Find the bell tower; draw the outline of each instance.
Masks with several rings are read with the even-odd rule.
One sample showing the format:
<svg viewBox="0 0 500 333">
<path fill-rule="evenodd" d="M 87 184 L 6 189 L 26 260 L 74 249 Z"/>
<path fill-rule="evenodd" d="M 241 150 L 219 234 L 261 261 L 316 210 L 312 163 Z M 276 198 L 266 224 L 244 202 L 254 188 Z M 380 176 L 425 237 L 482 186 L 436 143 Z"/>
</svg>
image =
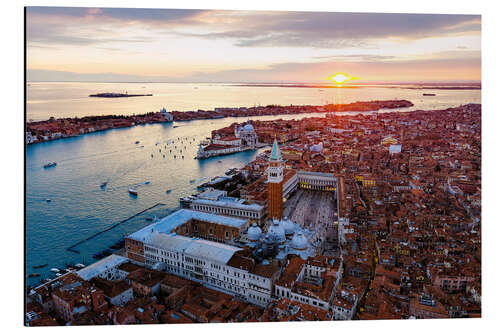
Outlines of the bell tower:
<svg viewBox="0 0 500 333">
<path fill-rule="evenodd" d="M 267 169 L 268 183 L 268 217 L 272 219 L 282 219 L 283 213 L 283 202 L 282 195 L 283 168 L 281 154 L 276 138 L 275 137 L 269 161 L 269 165 Z"/>
</svg>

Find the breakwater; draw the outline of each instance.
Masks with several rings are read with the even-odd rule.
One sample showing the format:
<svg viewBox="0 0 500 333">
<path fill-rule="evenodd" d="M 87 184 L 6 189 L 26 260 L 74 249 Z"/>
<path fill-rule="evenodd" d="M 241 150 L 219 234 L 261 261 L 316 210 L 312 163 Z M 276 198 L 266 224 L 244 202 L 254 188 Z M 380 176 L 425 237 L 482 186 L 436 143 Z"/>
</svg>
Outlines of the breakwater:
<svg viewBox="0 0 500 333">
<path fill-rule="evenodd" d="M 165 205 L 162 203 L 158 203 L 141 211 L 129 217 L 118 222 L 103 230 L 97 232 L 88 237 L 73 244 L 66 249 L 68 251 L 79 254 L 80 252 L 74 248 L 102 234 L 109 231 L 126 222 L 142 214 L 147 211 L 157 207 L 160 206 Z"/>
</svg>

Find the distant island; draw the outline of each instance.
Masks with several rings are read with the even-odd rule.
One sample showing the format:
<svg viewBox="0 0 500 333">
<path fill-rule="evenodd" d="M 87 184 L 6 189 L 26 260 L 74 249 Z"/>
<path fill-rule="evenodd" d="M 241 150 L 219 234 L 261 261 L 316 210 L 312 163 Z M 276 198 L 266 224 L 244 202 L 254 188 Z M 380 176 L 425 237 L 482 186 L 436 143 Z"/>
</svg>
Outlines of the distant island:
<svg viewBox="0 0 500 333">
<path fill-rule="evenodd" d="M 144 124 L 160 123 L 176 121 L 186 121 L 206 119 L 214 119 L 230 117 L 245 117 L 315 113 L 356 112 L 370 112 L 382 109 L 392 109 L 413 107 L 413 103 L 407 100 L 386 100 L 380 101 L 376 100 L 343 104 L 311 105 L 291 105 L 287 106 L 275 105 L 252 107 L 218 107 L 213 110 L 181 111 L 173 111 L 167 112 L 164 108 L 159 112 L 152 112 L 136 115 L 106 115 L 56 119 L 52 116 L 49 120 L 29 122 L 26 125 L 26 143 L 30 144 L 58 139 L 115 128 L 121 128 Z M 128 97 L 133 95 L 125 95 Z"/>
<path fill-rule="evenodd" d="M 464 85 L 454 84 L 441 84 L 437 83 L 433 84 L 431 83 L 423 85 L 418 84 L 412 85 L 399 85 L 389 84 L 385 85 L 365 84 L 346 84 L 342 85 L 326 84 L 291 84 L 269 83 L 247 83 L 243 84 L 233 84 L 233 86 L 242 87 L 269 87 L 292 88 L 307 88 L 328 89 L 330 88 L 335 89 L 339 89 L 378 88 L 386 88 L 409 89 L 426 90 L 430 89 L 443 90 L 481 90 L 481 84 L 468 84 Z"/>
<path fill-rule="evenodd" d="M 124 93 L 126 94 L 120 93 L 99 93 L 97 94 L 92 94 L 88 96 L 91 97 L 110 98 L 135 97 L 150 96 L 153 96 L 153 94 L 130 94 Z"/>
</svg>

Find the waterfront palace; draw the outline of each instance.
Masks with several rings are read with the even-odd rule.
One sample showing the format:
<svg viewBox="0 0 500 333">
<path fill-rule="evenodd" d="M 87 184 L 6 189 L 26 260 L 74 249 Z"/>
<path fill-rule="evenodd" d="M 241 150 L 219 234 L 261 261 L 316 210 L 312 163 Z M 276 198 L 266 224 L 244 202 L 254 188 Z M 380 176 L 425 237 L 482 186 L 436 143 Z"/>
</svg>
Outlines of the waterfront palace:
<svg viewBox="0 0 500 333">
<path fill-rule="evenodd" d="M 227 293 L 247 302 L 261 306 L 265 306 L 276 298 L 288 298 L 327 310 L 330 308 L 335 288 L 341 276 L 342 260 L 317 255 L 313 244 L 311 231 L 283 217 L 283 165 L 278 144 L 275 139 L 269 160 L 268 177 L 268 217 L 272 222 L 264 233 L 253 221 L 258 222 L 264 213 L 264 207 L 231 200 L 224 196 L 215 195 L 213 200 L 201 199 L 192 203 L 189 209 L 181 209 L 160 220 L 137 231 L 126 237 L 125 246 L 128 259 L 133 262 L 164 271 L 198 282 L 207 287 Z M 293 182 L 288 182 L 288 192 L 299 187 L 310 189 L 336 192 L 336 179 L 332 174 L 294 171 Z M 316 284 L 317 292 L 308 292 L 298 287 L 307 282 Z M 294 260 L 287 259 L 291 255 Z"/>
</svg>

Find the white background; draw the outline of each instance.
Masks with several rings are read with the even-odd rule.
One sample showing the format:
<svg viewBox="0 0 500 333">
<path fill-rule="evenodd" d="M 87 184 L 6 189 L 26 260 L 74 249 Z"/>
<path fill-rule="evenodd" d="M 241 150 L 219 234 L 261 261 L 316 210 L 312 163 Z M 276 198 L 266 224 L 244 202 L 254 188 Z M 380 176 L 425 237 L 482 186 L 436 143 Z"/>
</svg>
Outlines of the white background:
<svg viewBox="0 0 500 333">
<path fill-rule="evenodd" d="M 482 195 L 483 213 L 483 240 L 482 319 L 416 320 L 303 323 L 208 324 L 86 327 L 64 328 L 73 332 L 83 332 L 90 329 L 94 332 L 129 332 L 146 329 L 152 332 L 197 332 L 201 330 L 209 332 L 252 332 L 256 330 L 267 331 L 302 331 L 397 332 L 463 332 L 498 331 L 500 314 L 498 301 L 500 280 L 499 271 L 499 220 L 497 210 L 500 173 L 498 153 L 500 146 L 498 122 L 500 118 L 500 109 L 497 99 L 500 95 L 500 90 L 496 81 L 500 78 L 498 63 L 500 59 L 499 49 L 500 15 L 496 1 L 422 0 L 415 1 L 391 0 L 362 1 L 354 0 L 342 1 L 298 0 L 258 0 L 246 1 L 222 0 L 198 1 L 192 0 L 138 1 L 110 0 L 46 1 L 3 1 L 1 11 L 1 46 L 2 74 L 0 95 L 1 99 L 1 147 L 4 151 L 0 162 L 2 183 L 0 187 L 1 219 L 1 272 L 0 317 L 4 332 L 22 330 L 51 331 L 57 328 L 24 328 L 23 320 L 24 209 L 23 205 L 24 191 L 23 129 L 24 115 L 24 6 L 56 6 L 174 8 L 215 9 L 282 10 L 357 12 L 430 13 L 465 14 L 482 14 L 482 67 L 483 131 L 482 135 L 483 153 L 483 191 Z"/>
</svg>

